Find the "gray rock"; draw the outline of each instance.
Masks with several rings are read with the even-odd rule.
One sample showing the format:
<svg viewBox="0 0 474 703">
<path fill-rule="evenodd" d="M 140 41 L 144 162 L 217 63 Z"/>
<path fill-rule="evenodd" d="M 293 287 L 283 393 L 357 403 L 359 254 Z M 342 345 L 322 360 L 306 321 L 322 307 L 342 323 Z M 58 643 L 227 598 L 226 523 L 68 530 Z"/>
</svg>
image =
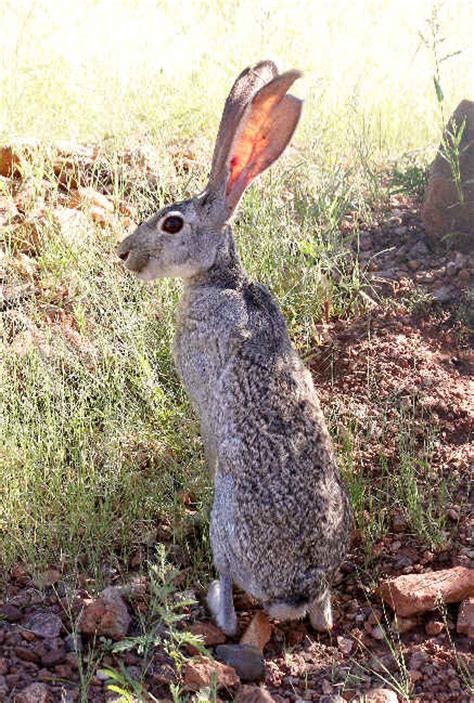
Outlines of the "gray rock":
<svg viewBox="0 0 474 703">
<path fill-rule="evenodd" d="M 234 701 L 234 703 L 274 703 L 274 699 L 266 689 L 259 686 L 244 685 L 240 688 Z"/>
<path fill-rule="evenodd" d="M 61 618 L 53 613 L 38 611 L 27 617 L 23 623 L 24 627 L 40 637 L 48 639 L 55 638 L 59 636 L 62 626 Z"/>
<path fill-rule="evenodd" d="M 21 610 L 14 605 L 7 603 L 0 607 L 0 617 L 4 618 L 8 622 L 12 623 L 17 622 L 22 619 L 22 614 Z"/>
<path fill-rule="evenodd" d="M 418 240 L 411 248 L 410 252 L 412 258 L 422 257 L 428 254 L 429 250 L 426 244 L 422 240 Z"/>
<path fill-rule="evenodd" d="M 387 269 L 385 270 L 380 270 L 378 271 L 374 274 L 376 278 L 382 278 L 388 280 L 398 280 L 399 278 L 399 272 L 393 269 Z"/>
<path fill-rule="evenodd" d="M 370 251 L 369 250 L 373 248 L 373 243 L 372 239 L 370 235 L 365 233 L 363 234 L 361 233 L 359 241 L 360 250 L 364 252 Z"/>
<path fill-rule="evenodd" d="M 442 286 L 430 292 L 432 296 L 437 302 L 442 303 L 447 302 L 451 300 L 453 296 L 452 292 L 447 286 Z"/>
<path fill-rule="evenodd" d="M 460 252 L 456 252 L 454 259 L 454 261 L 459 268 L 460 268 L 464 267 L 469 259 L 466 255 Z"/>
<path fill-rule="evenodd" d="M 263 680 L 265 676 L 265 664 L 263 656 L 259 649 L 251 645 L 239 644 L 224 644 L 216 647 L 215 654 L 218 660 L 228 665 L 233 667 L 242 681 L 254 681 Z"/>
<path fill-rule="evenodd" d="M 79 633 L 74 634 L 76 635 L 72 634 L 68 635 L 65 639 L 65 646 L 67 652 L 81 652 L 84 647 L 82 637 Z"/>
<path fill-rule="evenodd" d="M 449 261 L 446 266 L 447 275 L 452 276 L 456 275 L 456 274 L 459 269 L 459 267 L 455 261 Z"/>
</svg>

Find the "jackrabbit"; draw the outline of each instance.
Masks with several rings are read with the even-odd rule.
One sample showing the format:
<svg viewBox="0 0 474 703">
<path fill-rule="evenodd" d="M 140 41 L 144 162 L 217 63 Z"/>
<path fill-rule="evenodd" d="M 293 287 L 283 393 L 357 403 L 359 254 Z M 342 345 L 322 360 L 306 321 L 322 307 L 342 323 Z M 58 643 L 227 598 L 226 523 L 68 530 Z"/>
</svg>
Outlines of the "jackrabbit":
<svg viewBox="0 0 474 703">
<path fill-rule="evenodd" d="M 347 549 L 351 515 L 348 500 L 338 472 L 331 443 L 310 374 L 292 347 L 284 318 L 267 288 L 248 279 L 237 254 L 229 221 L 247 185 L 278 158 L 292 137 L 301 113 L 301 101 L 286 93 L 301 73 L 293 70 L 280 75 L 272 61 L 263 61 L 239 74 L 226 102 L 215 147 L 209 183 L 205 191 L 195 197 L 163 208 L 123 241 L 117 250 L 126 267 L 143 280 L 172 276 L 184 278 L 184 291 L 178 313 L 174 353 L 180 375 L 200 418 L 203 441 L 215 484 L 210 534 L 215 566 L 221 577 L 209 587 L 208 604 L 215 620 L 226 634 L 235 634 L 237 625 L 232 595 L 233 582 L 262 602 L 269 615 L 282 620 L 300 618 L 309 612 L 312 625 L 320 631 L 332 628 L 329 584 Z"/>
</svg>

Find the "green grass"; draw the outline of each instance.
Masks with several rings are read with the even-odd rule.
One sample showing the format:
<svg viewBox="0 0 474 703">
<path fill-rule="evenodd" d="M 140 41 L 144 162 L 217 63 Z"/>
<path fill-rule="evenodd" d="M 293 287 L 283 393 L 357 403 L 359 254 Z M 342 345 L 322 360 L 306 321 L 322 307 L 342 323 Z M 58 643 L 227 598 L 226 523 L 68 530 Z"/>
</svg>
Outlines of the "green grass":
<svg viewBox="0 0 474 703">
<path fill-rule="evenodd" d="M 91 186 L 106 188 L 116 202 L 126 199 L 143 219 L 171 199 L 186 197 L 204 185 L 223 99 L 234 77 L 246 65 L 267 55 L 279 57 L 281 65 L 303 68 L 306 77 L 295 89 L 305 100 L 304 116 L 290 153 L 246 194 L 235 233 L 248 273 L 269 285 L 281 303 L 293 338 L 305 356 L 311 354 L 315 323 L 329 307 L 332 316 L 347 318 L 361 310 L 362 274 L 344 254 L 339 227 L 342 216 L 350 210 L 356 222 L 367 222 L 386 204 L 387 190 L 382 177 L 389 162 L 403 163 L 406 153 L 418 149 L 417 169 L 424 169 L 440 136 L 438 103 L 432 89 L 433 61 L 418 39 L 431 13 L 432 2 L 298 2 L 294 5 L 241 2 L 170 3 L 91 1 L 65 5 L 44 0 L 38 3 L 6 2 L 0 9 L 0 143 L 16 136 L 39 137 L 45 145 L 62 138 L 98 143 L 102 153 L 88 177 Z M 135 551 L 149 548 L 165 529 L 198 580 L 210 569 L 205 525 L 212 493 L 195 420 L 174 369 L 169 351 L 180 284 L 170 280 L 147 286 L 134 279 L 118 265 L 113 248 L 124 233 L 122 223 L 70 241 L 61 240 L 51 212 L 60 199 L 50 156 L 41 148 L 22 173 L 31 190 L 24 200 L 31 213 L 46 194 L 46 213 L 25 272 L 19 256 L 29 232 L 6 227 L 0 236 L 0 268 L 5 271 L 5 286 L 30 284 L 36 292 L 0 314 L 0 562 L 7 567 L 19 559 L 39 569 L 51 562 L 98 573 L 103 559 L 123 565 Z M 469 29 L 472 9 L 460 0 L 454 0 L 439 11 L 448 46 L 465 52 L 441 66 L 447 110 L 467 94 L 472 52 Z M 121 149 L 150 142 L 158 154 L 154 182 L 124 164 Z M 376 498 L 363 480 L 348 468 L 350 491 L 363 512 Z M 402 187 L 419 192 L 421 172 L 403 169 L 398 171 Z M 202 524 L 198 528 L 178 495 L 190 492 Z M 403 495 L 400 486 L 399 501 L 413 499 L 413 515 L 419 510 L 418 497 Z M 188 149 L 193 155 L 190 170 L 183 168 L 182 153 Z M 374 536 L 386 529 L 382 511 L 373 529 Z M 2 180 L 0 195 L 9 196 L 12 183 Z M 343 461 L 350 465 L 350 446 L 342 446 Z M 407 454 L 406 471 L 415 472 Z"/>
</svg>

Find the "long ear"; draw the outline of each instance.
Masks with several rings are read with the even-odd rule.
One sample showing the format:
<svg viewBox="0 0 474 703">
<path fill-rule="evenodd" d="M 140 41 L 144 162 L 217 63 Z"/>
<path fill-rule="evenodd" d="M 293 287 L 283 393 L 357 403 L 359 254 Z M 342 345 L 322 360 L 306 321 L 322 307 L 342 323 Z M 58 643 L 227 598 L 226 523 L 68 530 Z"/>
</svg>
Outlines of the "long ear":
<svg viewBox="0 0 474 703">
<path fill-rule="evenodd" d="M 299 99 L 287 94 L 288 89 L 301 74 L 297 71 L 291 71 L 278 75 L 275 65 L 268 60 L 242 72 L 235 82 L 227 100 L 221 122 L 215 148 L 209 184 L 207 190 L 215 195 L 217 201 L 224 205 L 225 211 L 223 215 L 225 219 L 231 215 L 245 189 L 250 183 L 256 177 L 279 157 L 290 140 L 297 125 L 301 113 L 302 103 Z"/>
</svg>

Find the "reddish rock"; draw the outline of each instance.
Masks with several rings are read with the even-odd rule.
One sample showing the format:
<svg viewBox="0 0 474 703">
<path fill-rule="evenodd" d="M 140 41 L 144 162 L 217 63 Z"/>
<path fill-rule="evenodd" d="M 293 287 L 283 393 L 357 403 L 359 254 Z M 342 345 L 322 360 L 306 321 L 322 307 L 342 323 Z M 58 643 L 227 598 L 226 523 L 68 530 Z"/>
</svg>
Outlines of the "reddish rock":
<svg viewBox="0 0 474 703">
<path fill-rule="evenodd" d="M 0 147 L 0 176 L 7 177 L 11 177 L 14 171 L 17 166 L 17 161 L 14 154 L 11 146 L 7 145 Z"/>
<path fill-rule="evenodd" d="M 28 630 L 25 630 L 21 631 L 21 637 L 28 642 L 31 642 L 36 640 L 37 639 L 37 635 L 35 633 Z"/>
<path fill-rule="evenodd" d="M 113 212 L 114 206 L 109 198 L 91 187 L 78 188 L 78 193 L 79 205 L 85 204 L 87 206 L 94 206 L 107 212 Z"/>
<path fill-rule="evenodd" d="M 11 144 L 0 146 L 0 176 L 6 177 L 10 178 L 21 174 L 21 170 L 22 162 L 34 151 L 38 149 L 39 143 L 37 140 L 29 139 L 16 139 Z"/>
<path fill-rule="evenodd" d="M 474 595 L 474 571 L 464 567 L 455 567 L 455 568 L 434 572 L 404 575 L 382 582 L 379 591 L 384 601 L 390 605 L 397 615 L 408 617 L 417 613 L 434 609 L 439 601 L 446 603 L 458 602 L 469 596 Z"/>
<path fill-rule="evenodd" d="M 437 636 L 443 631 L 444 627 L 444 623 L 440 621 L 436 620 L 432 620 L 427 622 L 425 626 L 425 632 L 430 636 Z"/>
<path fill-rule="evenodd" d="M 231 667 L 217 661 L 213 661 L 202 656 L 190 662 L 186 666 L 184 674 L 184 683 L 187 688 L 195 691 L 210 686 L 217 675 L 216 684 L 218 688 L 231 688 L 239 685 L 240 681 L 235 670 Z"/>
<path fill-rule="evenodd" d="M 59 664 L 54 667 L 54 671 L 58 677 L 67 680 L 75 679 L 73 670 L 71 666 L 67 664 Z"/>
<path fill-rule="evenodd" d="M 384 630 L 380 625 L 376 625 L 378 626 L 372 628 L 369 633 L 373 639 L 380 641 L 386 639 L 386 635 Z"/>
<path fill-rule="evenodd" d="M 267 643 L 271 640 L 272 628 L 267 614 L 263 611 L 258 611 L 253 618 L 242 637 L 240 643 L 257 647 L 262 653 Z"/>
<path fill-rule="evenodd" d="M 16 689 L 21 685 L 25 685 L 24 677 L 19 673 L 10 673 L 5 677 L 7 686 L 10 689 Z"/>
<path fill-rule="evenodd" d="M 17 646 L 14 650 L 15 653 L 18 658 L 24 661 L 36 663 L 39 663 L 40 659 L 39 655 L 34 651 L 26 647 L 21 646 Z"/>
<path fill-rule="evenodd" d="M 111 223 L 111 215 L 114 210 L 114 206 L 111 200 L 106 196 L 90 187 L 79 187 L 78 190 L 72 193 L 69 202 L 69 207 L 80 209 L 89 214 L 92 220 L 101 225 L 105 225 Z"/>
<path fill-rule="evenodd" d="M 42 683 L 33 683 L 17 693 L 14 699 L 15 703 L 50 703 L 51 699 L 49 693 L 48 687 Z"/>
<path fill-rule="evenodd" d="M 28 573 L 24 567 L 20 564 L 15 564 L 12 568 L 10 572 L 11 580 L 17 585 L 24 586 L 28 583 L 29 577 Z"/>
<path fill-rule="evenodd" d="M 240 688 L 234 700 L 234 703 L 274 703 L 274 700 L 266 689 L 255 686 L 245 685 Z"/>
<path fill-rule="evenodd" d="M 3 675 L 7 673 L 9 668 L 8 660 L 4 657 L 0 657 L 0 675 Z"/>
<path fill-rule="evenodd" d="M 364 698 L 365 703 L 398 703 L 398 699 L 397 695 L 393 690 L 384 688 L 371 689 L 371 690 L 367 692 Z"/>
<path fill-rule="evenodd" d="M 353 640 L 343 636 L 337 636 L 337 639 L 336 637 L 338 647 L 343 653 L 347 655 L 351 653 L 354 644 Z"/>
<path fill-rule="evenodd" d="M 426 191 L 422 211 L 423 222 L 429 235 L 435 240 L 439 241 L 443 236 L 453 233 L 462 233 L 474 236 L 474 102 L 464 99 L 458 106 L 450 119 L 441 145 L 431 168 L 429 181 Z M 461 198 L 453 178 L 452 169 L 446 157 L 446 144 L 452 147 L 452 140 L 450 134 L 459 129 L 464 122 L 464 128 L 459 148 L 459 164 L 462 194 Z"/>
<path fill-rule="evenodd" d="M 392 623 L 392 627 L 398 634 L 403 634 L 410 631 L 415 628 L 418 624 L 418 620 L 415 618 L 403 618 L 396 615 Z"/>
<path fill-rule="evenodd" d="M 65 657 L 65 663 L 67 663 L 73 670 L 79 669 L 80 663 L 79 664 L 79 659 L 77 654 L 72 652 L 68 652 Z"/>
<path fill-rule="evenodd" d="M 211 623 L 207 622 L 198 622 L 189 626 L 188 629 L 192 634 L 200 636 L 203 640 L 204 646 L 212 646 L 225 643 L 226 641 L 226 636 L 222 631 Z"/>
<path fill-rule="evenodd" d="M 99 635 L 108 636 L 116 640 L 122 639 L 126 636 L 131 620 L 126 604 L 120 594 L 119 590 L 113 587 L 108 587 L 96 598 L 86 603 L 79 619 L 78 626 L 79 631 L 88 635 Z"/>
<path fill-rule="evenodd" d="M 22 619 L 22 614 L 21 610 L 12 604 L 6 603 L 0 607 L 0 616 L 8 622 L 14 623 Z"/>
<path fill-rule="evenodd" d="M 44 667 L 49 667 L 60 664 L 64 663 L 66 660 L 66 651 L 64 647 L 56 647 L 44 653 L 41 657 L 41 662 Z"/>
<path fill-rule="evenodd" d="M 465 634 L 474 639 L 474 597 L 471 596 L 462 602 L 459 610 L 457 622 L 457 632 L 460 634 Z"/>
</svg>

